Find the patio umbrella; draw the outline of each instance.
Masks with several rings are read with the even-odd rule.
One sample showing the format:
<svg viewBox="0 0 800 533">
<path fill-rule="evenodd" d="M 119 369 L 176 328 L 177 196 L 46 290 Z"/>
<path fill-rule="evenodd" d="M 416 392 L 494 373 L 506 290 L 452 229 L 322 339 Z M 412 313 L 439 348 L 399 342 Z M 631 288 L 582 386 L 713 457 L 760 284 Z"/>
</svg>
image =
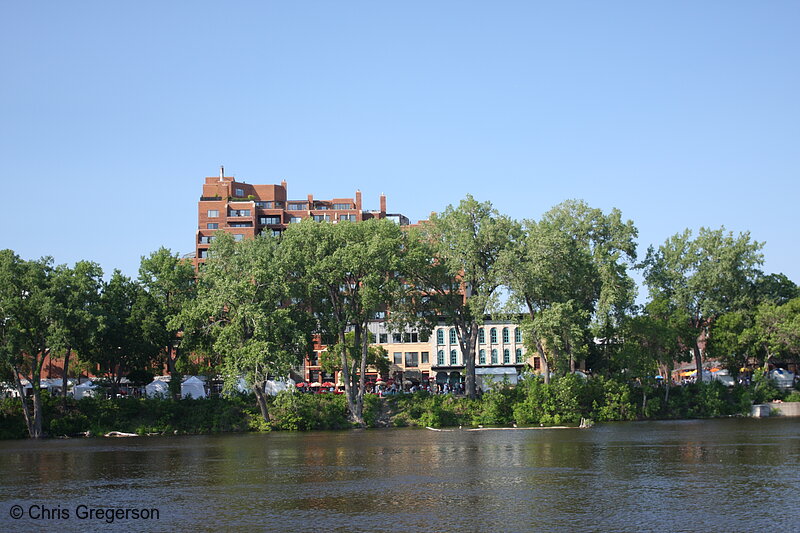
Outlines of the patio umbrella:
<svg viewBox="0 0 800 533">
<path fill-rule="evenodd" d="M 300 382 L 296 384 L 296 387 L 305 387 L 308 385 L 304 382 Z"/>
<path fill-rule="evenodd" d="M 329 382 L 325 382 L 320 386 L 328 388 L 329 387 L 333 387 L 334 385 L 333 383 Z"/>
</svg>

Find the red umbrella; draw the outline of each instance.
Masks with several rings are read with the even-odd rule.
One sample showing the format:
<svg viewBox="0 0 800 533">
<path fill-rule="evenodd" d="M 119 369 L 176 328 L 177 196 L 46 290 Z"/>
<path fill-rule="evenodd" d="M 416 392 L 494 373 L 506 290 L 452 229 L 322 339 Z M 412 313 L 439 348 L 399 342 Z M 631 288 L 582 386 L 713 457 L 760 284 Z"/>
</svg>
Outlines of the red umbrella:
<svg viewBox="0 0 800 533">
<path fill-rule="evenodd" d="M 322 382 L 322 387 L 333 387 L 334 385 L 333 383 L 329 382 L 324 382 L 323 384 Z"/>
<path fill-rule="evenodd" d="M 304 387 L 308 385 L 304 382 L 301 382 L 296 384 L 297 387 Z"/>
</svg>

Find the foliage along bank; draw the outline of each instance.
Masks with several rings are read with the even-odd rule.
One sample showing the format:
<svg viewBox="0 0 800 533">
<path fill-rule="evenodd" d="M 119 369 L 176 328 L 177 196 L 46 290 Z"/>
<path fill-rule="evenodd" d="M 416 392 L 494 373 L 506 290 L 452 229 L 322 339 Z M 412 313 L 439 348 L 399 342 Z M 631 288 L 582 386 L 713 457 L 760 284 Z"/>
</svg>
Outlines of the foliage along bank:
<svg viewBox="0 0 800 533">
<path fill-rule="evenodd" d="M 582 417 L 601 422 L 639 420 L 705 418 L 749 415 L 751 404 L 779 399 L 798 400 L 798 393 L 787 396 L 762 379 L 749 386 L 724 387 L 720 382 L 698 383 L 667 388 L 655 384 L 627 383 L 601 377 L 584 380 L 574 375 L 568 375 L 546 383 L 538 378 L 524 379 L 515 387 L 500 387 L 475 399 L 451 395 L 434 395 L 423 392 L 396 395 L 382 398 L 370 394 L 365 397 L 364 417 L 367 427 L 434 427 L 492 425 L 507 426 L 578 424 Z M 272 431 L 340 430 L 354 427 L 348 415 L 347 399 L 342 395 L 287 392 L 268 398 L 271 420 L 265 423 L 254 395 L 177 400 L 136 398 L 68 400 L 66 404 L 44 392 L 43 399 L 46 434 L 52 437 L 105 434 L 114 430 L 141 435 L 222 433 L 227 432 Z M 0 439 L 25 438 L 27 431 L 19 401 L 15 399 L 0 400 Z"/>
</svg>

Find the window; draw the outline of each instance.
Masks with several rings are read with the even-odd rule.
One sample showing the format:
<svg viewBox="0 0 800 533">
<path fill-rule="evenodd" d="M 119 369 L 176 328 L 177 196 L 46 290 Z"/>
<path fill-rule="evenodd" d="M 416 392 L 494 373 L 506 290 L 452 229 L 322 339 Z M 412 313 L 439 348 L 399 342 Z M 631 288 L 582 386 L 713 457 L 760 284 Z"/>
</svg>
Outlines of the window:
<svg viewBox="0 0 800 533">
<path fill-rule="evenodd" d="M 419 338 L 420 342 L 424 342 L 425 343 L 429 342 L 429 333 L 427 332 L 420 332 L 419 334 Z"/>
<path fill-rule="evenodd" d="M 493 364 L 497 364 L 498 362 L 498 354 L 496 349 L 492 349 L 491 354 L 491 363 Z"/>
<path fill-rule="evenodd" d="M 480 349 L 479 352 L 479 364 L 485 364 L 486 362 L 486 354 L 484 349 Z"/>
<path fill-rule="evenodd" d="M 490 331 L 490 342 L 493 344 L 497 343 L 497 333 L 496 328 L 491 328 Z"/>
<path fill-rule="evenodd" d="M 418 356 L 418 352 L 405 352 L 405 367 L 419 367 Z"/>
<path fill-rule="evenodd" d="M 243 197 L 244 195 L 244 190 L 241 188 L 237 188 L 235 189 L 235 193 L 234 195 L 238 197 Z"/>
<path fill-rule="evenodd" d="M 326 205 L 322 204 L 316 204 L 314 207 L 314 209 L 321 210 L 327 210 L 330 208 Z"/>
<path fill-rule="evenodd" d="M 231 223 L 230 222 L 229 227 L 234 228 L 253 227 L 253 226 L 252 222 L 237 222 L 235 223 Z"/>
<path fill-rule="evenodd" d="M 485 332 L 483 328 L 480 328 L 478 334 L 478 341 L 480 344 L 484 344 L 485 342 Z"/>
<path fill-rule="evenodd" d="M 503 343 L 508 343 L 510 342 L 509 333 L 509 329 L 505 326 L 502 330 L 502 339 Z"/>
<path fill-rule="evenodd" d="M 251 210 L 249 209 L 240 209 L 242 210 L 229 209 L 228 214 L 229 217 L 247 217 L 251 216 Z"/>
<path fill-rule="evenodd" d="M 516 327 L 518 328 L 515 328 L 515 342 L 517 343 L 521 343 L 522 341 L 522 331 L 520 327 Z"/>
<path fill-rule="evenodd" d="M 450 353 L 450 365 L 456 365 L 457 363 L 457 351 L 455 350 L 451 350 Z"/>
<path fill-rule="evenodd" d="M 457 342 L 457 334 L 455 328 L 451 328 L 449 334 L 449 338 L 450 344 L 456 344 Z"/>
<path fill-rule="evenodd" d="M 353 209 L 352 204 L 342 203 L 337 203 L 333 204 L 333 209 L 336 210 L 342 210 Z"/>
<path fill-rule="evenodd" d="M 290 217 L 289 222 L 290 223 L 299 223 L 301 222 L 301 218 L 299 217 Z"/>
<path fill-rule="evenodd" d="M 394 333 L 392 334 L 393 342 L 396 343 L 401 343 L 402 341 L 402 337 L 400 333 Z"/>
<path fill-rule="evenodd" d="M 243 234 L 234 234 L 233 237 L 234 237 L 234 241 L 239 242 L 243 240 L 244 236 Z"/>
<path fill-rule="evenodd" d="M 508 349 L 504 349 L 503 354 L 503 364 L 510 364 L 510 350 Z"/>
<path fill-rule="evenodd" d="M 339 215 L 339 220 L 342 221 L 350 221 L 354 222 L 357 221 L 356 216 L 355 214 L 341 214 L 343 215 Z"/>
<path fill-rule="evenodd" d="M 281 224 L 281 218 L 278 216 L 263 216 L 259 217 L 259 224 L 272 225 L 276 225 Z"/>
<path fill-rule="evenodd" d="M 437 332 L 437 344 L 439 345 L 443 345 L 444 343 L 444 330 L 442 329 L 438 329 Z"/>
<path fill-rule="evenodd" d="M 516 363 L 518 364 L 523 363 L 523 357 L 522 350 L 521 348 L 517 348 L 516 351 Z"/>
<path fill-rule="evenodd" d="M 402 364 L 402 352 L 393 352 L 393 360 L 394 364 L 398 365 Z"/>
<path fill-rule="evenodd" d="M 437 365 L 442 366 L 444 366 L 444 351 L 440 349 L 437 353 Z"/>
<path fill-rule="evenodd" d="M 207 225 L 207 229 L 213 229 L 215 230 L 219 228 L 219 223 L 208 223 Z"/>
<path fill-rule="evenodd" d="M 388 334 L 386 333 L 382 333 L 380 334 L 379 335 L 379 343 L 384 344 L 388 343 Z"/>
<path fill-rule="evenodd" d="M 429 362 L 429 352 L 421 352 L 421 363 L 424 364 L 428 364 Z"/>
<path fill-rule="evenodd" d="M 255 203 L 255 207 L 258 208 L 267 208 L 267 202 L 260 201 L 256 201 Z"/>
<path fill-rule="evenodd" d="M 207 258 L 208 256 L 208 250 L 206 249 L 202 249 L 198 250 L 198 257 L 201 258 Z"/>
<path fill-rule="evenodd" d="M 538 370 L 541 369 L 541 361 L 539 357 L 534 357 L 534 370 Z"/>
<path fill-rule="evenodd" d="M 215 218 L 219 217 L 219 210 L 208 210 L 207 213 L 207 217 L 210 218 Z"/>
<path fill-rule="evenodd" d="M 214 237 L 212 236 L 200 236 L 199 241 L 200 244 L 209 244 L 213 241 Z"/>
<path fill-rule="evenodd" d="M 274 237 L 278 237 L 281 235 L 281 231 L 276 229 L 273 229 L 272 232 L 272 236 Z"/>
<path fill-rule="evenodd" d="M 305 210 L 307 205 L 306 203 L 289 203 L 288 206 L 288 210 Z"/>
<path fill-rule="evenodd" d="M 330 215 L 312 215 L 313 220 L 317 222 L 329 222 L 330 220 Z"/>
<path fill-rule="evenodd" d="M 409 333 L 403 333 L 403 342 L 406 343 L 410 343 L 411 341 L 411 334 Z"/>
</svg>

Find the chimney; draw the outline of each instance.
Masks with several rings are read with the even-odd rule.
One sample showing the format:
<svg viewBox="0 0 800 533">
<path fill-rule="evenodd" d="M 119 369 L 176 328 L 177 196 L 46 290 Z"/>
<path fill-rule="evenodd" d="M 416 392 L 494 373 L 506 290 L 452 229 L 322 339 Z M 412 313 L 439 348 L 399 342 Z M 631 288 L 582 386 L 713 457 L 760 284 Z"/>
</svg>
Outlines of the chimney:
<svg viewBox="0 0 800 533">
<path fill-rule="evenodd" d="M 284 180 L 282 180 L 281 183 L 281 187 L 285 190 L 287 186 L 287 182 Z"/>
<path fill-rule="evenodd" d="M 224 166 L 221 165 L 220 168 L 220 182 L 224 181 Z"/>
<path fill-rule="evenodd" d="M 308 209 L 310 210 L 314 208 L 313 194 L 308 194 L 307 198 L 308 204 Z"/>
<path fill-rule="evenodd" d="M 386 198 L 385 194 L 382 193 L 380 196 L 380 212 L 385 215 L 386 211 Z"/>
<path fill-rule="evenodd" d="M 355 194 L 355 207 L 358 211 L 362 210 L 362 202 L 361 191 L 357 190 Z"/>
</svg>

